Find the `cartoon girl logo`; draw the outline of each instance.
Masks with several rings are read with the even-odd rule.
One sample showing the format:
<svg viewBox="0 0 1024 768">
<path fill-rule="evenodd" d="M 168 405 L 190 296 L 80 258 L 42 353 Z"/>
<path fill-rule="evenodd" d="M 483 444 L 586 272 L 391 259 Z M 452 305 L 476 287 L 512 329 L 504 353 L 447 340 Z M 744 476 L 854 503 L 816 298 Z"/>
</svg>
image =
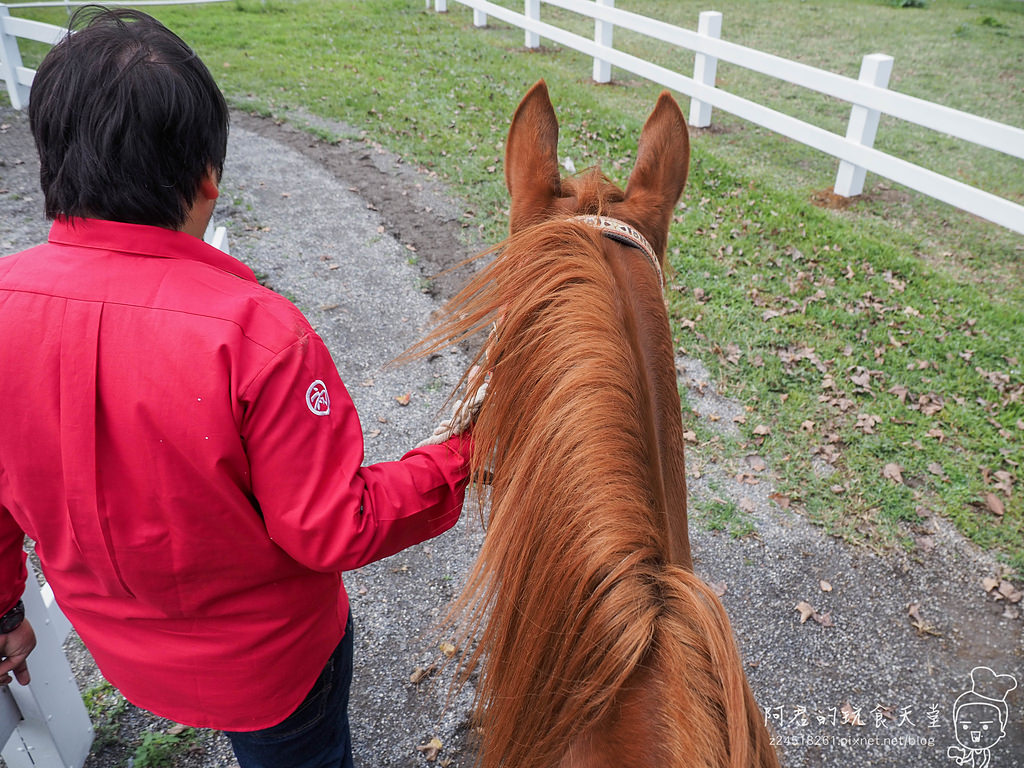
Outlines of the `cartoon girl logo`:
<svg viewBox="0 0 1024 768">
<path fill-rule="evenodd" d="M 971 670 L 971 689 L 961 694 L 953 704 L 953 721 L 956 739 L 961 746 L 950 746 L 947 750 L 947 757 L 954 760 L 958 766 L 970 766 L 974 768 L 988 768 L 991 763 L 991 749 L 1004 737 L 1009 714 L 1006 696 L 1017 687 L 1017 681 L 1012 675 L 995 673 L 990 667 L 979 666 Z"/>
</svg>

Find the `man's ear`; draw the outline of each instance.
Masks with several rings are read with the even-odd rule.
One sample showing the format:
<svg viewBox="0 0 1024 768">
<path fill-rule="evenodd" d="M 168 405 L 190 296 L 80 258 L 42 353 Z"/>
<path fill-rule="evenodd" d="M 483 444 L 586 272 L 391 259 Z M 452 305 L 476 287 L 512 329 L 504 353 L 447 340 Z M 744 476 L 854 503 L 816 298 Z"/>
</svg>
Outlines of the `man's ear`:
<svg viewBox="0 0 1024 768">
<path fill-rule="evenodd" d="M 209 168 L 201 180 L 199 186 L 199 191 L 202 196 L 211 201 L 216 200 L 219 196 L 219 188 L 216 170 Z"/>
</svg>

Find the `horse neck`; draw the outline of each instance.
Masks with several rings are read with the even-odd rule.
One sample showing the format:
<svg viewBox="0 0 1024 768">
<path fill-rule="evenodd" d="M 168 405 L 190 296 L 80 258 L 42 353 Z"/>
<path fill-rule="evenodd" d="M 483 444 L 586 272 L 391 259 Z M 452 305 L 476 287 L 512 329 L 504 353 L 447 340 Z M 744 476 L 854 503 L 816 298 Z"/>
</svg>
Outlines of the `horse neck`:
<svg viewBox="0 0 1024 768">
<path fill-rule="evenodd" d="M 657 471 L 668 539 L 669 561 L 692 570 L 687 516 L 684 448 L 681 408 L 675 371 L 674 350 L 661 288 L 651 270 L 639 269 L 636 261 L 643 258 L 629 247 L 612 248 L 609 261 L 620 285 L 620 296 L 626 304 L 625 313 L 632 318 L 634 346 L 642 360 L 641 370 L 650 393 L 652 406 L 653 430 L 657 440 Z"/>
</svg>

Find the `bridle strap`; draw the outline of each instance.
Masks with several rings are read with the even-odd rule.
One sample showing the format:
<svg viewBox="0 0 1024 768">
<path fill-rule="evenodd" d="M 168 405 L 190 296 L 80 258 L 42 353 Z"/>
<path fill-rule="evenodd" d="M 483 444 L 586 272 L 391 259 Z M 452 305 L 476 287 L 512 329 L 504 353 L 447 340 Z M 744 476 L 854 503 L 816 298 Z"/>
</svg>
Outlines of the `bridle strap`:
<svg viewBox="0 0 1024 768">
<path fill-rule="evenodd" d="M 650 244 L 644 236 L 632 226 L 620 220 L 609 217 L 592 215 L 571 216 L 571 221 L 577 221 L 600 230 L 603 235 L 613 240 L 642 251 L 648 258 L 654 268 L 660 282 L 664 287 L 664 277 L 660 263 Z"/>
</svg>

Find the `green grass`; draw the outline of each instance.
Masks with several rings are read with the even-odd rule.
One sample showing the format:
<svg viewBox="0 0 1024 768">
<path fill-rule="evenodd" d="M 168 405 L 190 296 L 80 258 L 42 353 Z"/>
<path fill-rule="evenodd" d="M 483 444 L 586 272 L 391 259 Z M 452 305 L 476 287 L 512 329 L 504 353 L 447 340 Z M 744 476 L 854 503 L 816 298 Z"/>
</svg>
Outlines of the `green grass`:
<svg viewBox="0 0 1024 768">
<path fill-rule="evenodd" d="M 120 731 L 122 717 L 128 707 L 128 703 L 120 693 L 108 682 L 104 681 L 91 687 L 83 693 L 83 699 L 95 732 L 95 736 L 91 748 L 91 753 L 97 754 L 107 748 L 121 743 Z"/>
<path fill-rule="evenodd" d="M 716 110 L 713 130 L 695 132 L 690 181 L 672 230 L 669 300 L 679 346 L 704 360 L 727 394 L 754 408 L 747 425 L 768 424 L 768 437 L 747 436 L 777 471 L 793 506 L 838 534 L 881 546 L 903 539 L 923 515 L 939 514 L 1024 574 L 1024 375 L 1024 241 L 1022 237 L 869 175 L 866 195 L 843 210 L 825 210 L 812 204 L 834 181 L 836 161 Z M 528 86 L 543 76 L 548 82 L 562 125 L 560 153 L 581 169 L 596 162 L 622 184 L 631 166 L 640 127 L 660 88 L 615 70 L 616 85 L 591 84 L 589 58 L 551 45 L 531 53 L 523 48 L 523 32 L 498 23 L 476 31 L 470 11 L 452 3 L 448 15 L 425 11 L 423 0 L 239 0 L 235 4 L 151 9 L 197 49 L 235 106 L 285 117 L 299 112 L 346 123 L 348 134 L 376 142 L 437 174 L 465 203 L 489 244 L 505 233 L 507 201 L 503 177 L 504 142 L 511 113 Z M 1014 0 L 932 0 L 916 8 L 891 0 L 719 0 L 725 39 L 856 78 L 863 55 L 880 51 L 895 56 L 891 88 L 1017 126 L 1024 114 L 1024 4 Z M 1024 201 L 1024 162 L 883 117 L 877 147 L 1017 201 Z M 841 134 L 850 106 L 722 63 L 718 85 Z M 619 0 L 618 6 L 691 28 L 709 4 L 687 0 Z M 618 30 L 616 45 L 687 73 L 693 56 Z M 545 6 L 541 15 L 590 35 L 591 24 Z M 1001 518 L 985 508 L 989 492 L 1005 505 Z M 902 483 L 882 476 L 889 463 L 900 465 Z M 59 23 L 64 11 L 38 11 L 30 15 Z M 732 363 L 720 351 L 732 343 L 743 353 Z"/>
</svg>

